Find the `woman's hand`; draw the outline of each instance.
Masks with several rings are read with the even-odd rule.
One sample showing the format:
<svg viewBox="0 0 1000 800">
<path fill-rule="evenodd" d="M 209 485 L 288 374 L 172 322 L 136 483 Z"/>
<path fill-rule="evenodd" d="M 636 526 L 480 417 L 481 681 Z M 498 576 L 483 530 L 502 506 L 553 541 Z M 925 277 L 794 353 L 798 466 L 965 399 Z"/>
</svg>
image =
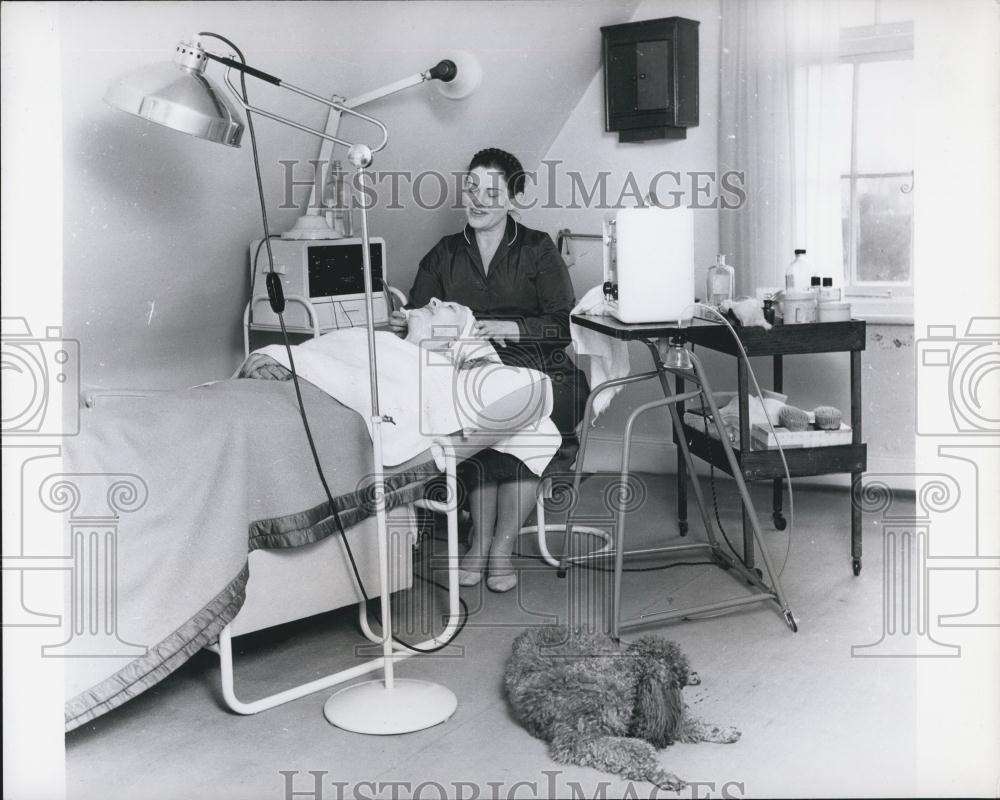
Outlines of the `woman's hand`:
<svg viewBox="0 0 1000 800">
<path fill-rule="evenodd" d="M 266 356 L 257 356 L 256 359 L 247 364 L 241 372 L 240 377 L 255 379 L 287 381 L 292 377 L 292 373 L 287 369 L 276 361 Z"/>
<path fill-rule="evenodd" d="M 388 323 L 393 332 L 399 334 L 405 334 L 408 328 L 406 315 L 404 311 L 400 310 L 394 310 L 389 317 Z"/>
<path fill-rule="evenodd" d="M 506 347 L 508 343 L 516 343 L 520 337 L 520 329 L 516 322 L 501 320 L 478 320 L 473 327 L 473 333 L 476 337 L 491 340 L 500 347 Z"/>
</svg>

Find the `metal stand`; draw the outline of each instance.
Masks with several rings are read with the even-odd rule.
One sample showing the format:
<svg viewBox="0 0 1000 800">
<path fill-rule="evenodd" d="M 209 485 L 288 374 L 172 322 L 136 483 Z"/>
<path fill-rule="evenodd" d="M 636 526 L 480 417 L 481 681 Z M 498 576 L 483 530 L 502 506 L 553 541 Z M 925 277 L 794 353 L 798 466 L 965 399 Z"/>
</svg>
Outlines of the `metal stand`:
<svg viewBox="0 0 1000 800">
<path fill-rule="evenodd" d="M 774 600 L 777 604 L 792 632 L 798 629 L 762 539 L 759 521 L 714 400 L 711 387 L 699 359 L 689 352 L 692 370 L 664 366 L 654 340 L 643 340 L 651 352 L 656 370 L 610 381 L 595 387 L 588 398 L 574 480 L 574 496 L 578 496 L 587 441 L 593 414 L 593 400 L 603 389 L 658 378 L 665 397 L 639 406 L 629 416 L 625 427 L 619 484 L 619 498 L 627 494 L 633 426 L 639 417 L 651 410 L 666 407 L 669 411 L 685 468 L 688 473 L 705 528 L 707 541 L 629 551 L 625 550 L 626 507 L 624 502 L 619 503 L 615 519 L 614 578 L 611 612 L 611 634 L 618 639 L 623 629 L 656 622 L 684 618 Z M 723 569 L 732 571 L 757 591 L 742 597 L 680 609 L 643 615 L 629 619 L 622 619 L 621 598 L 624 561 L 626 555 L 684 555 L 693 553 L 707 555 Z M 698 397 L 709 408 L 744 506 L 770 585 L 764 581 L 764 573 L 749 569 L 724 551 L 717 536 L 694 466 L 677 406 Z M 563 552 L 559 575 L 563 576 L 571 563 L 592 558 L 587 556 L 571 558 L 568 554 L 575 509 L 570 508 L 566 523 Z M 686 392 L 672 390 L 669 379 L 671 373 L 677 378 L 679 388 L 685 382 L 696 383 L 697 389 Z"/>
<path fill-rule="evenodd" d="M 377 359 L 374 326 L 373 288 L 367 209 L 361 206 L 364 283 L 367 311 L 367 332 L 371 403 L 371 427 L 373 447 L 373 471 L 375 494 L 375 513 L 379 537 L 380 600 L 382 624 L 382 680 L 358 684 L 342 689 L 330 697 L 324 706 L 324 715 L 331 724 L 346 730 L 368 734 L 387 735 L 422 730 L 449 719 L 457 706 L 456 696 L 445 687 L 424 681 L 396 680 L 394 673 L 394 660 L 398 657 L 397 648 L 392 636 L 384 475 L 382 445 L 382 418 L 379 405 Z M 347 157 L 357 169 L 359 185 L 365 185 L 365 169 L 371 162 L 372 151 L 363 145 L 353 145 Z M 454 567 L 450 571 L 450 584 L 454 585 L 455 571 Z"/>
</svg>

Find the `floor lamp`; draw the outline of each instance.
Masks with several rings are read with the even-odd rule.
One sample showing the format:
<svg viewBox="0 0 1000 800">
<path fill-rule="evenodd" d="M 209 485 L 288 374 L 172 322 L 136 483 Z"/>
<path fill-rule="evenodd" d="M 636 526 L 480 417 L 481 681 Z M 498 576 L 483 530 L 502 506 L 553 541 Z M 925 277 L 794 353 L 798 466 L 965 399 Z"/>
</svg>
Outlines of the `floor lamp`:
<svg viewBox="0 0 1000 800">
<path fill-rule="evenodd" d="M 230 44 L 239 58 L 218 55 L 203 48 L 199 41 L 178 43 L 173 63 L 153 64 L 113 81 L 104 98 L 112 106 L 183 133 L 228 146 L 239 147 L 244 127 L 235 105 L 204 75 L 209 60 L 226 65 L 225 82 L 240 108 L 321 138 L 325 146 L 340 144 L 348 148 L 348 161 L 356 168 L 361 186 L 374 154 L 386 146 L 389 132 L 381 122 L 352 107 L 430 80 L 438 80 L 446 96 L 462 100 L 477 87 L 481 75 L 477 62 L 465 53 L 442 61 L 428 70 L 352 100 L 349 105 L 306 91 L 247 64 L 236 46 L 218 34 L 200 33 Z M 323 710 L 330 723 L 351 731 L 375 734 L 396 734 L 424 729 L 450 718 L 458 703 L 452 691 L 432 682 L 395 678 L 390 601 L 387 529 L 376 352 L 374 330 L 373 288 L 367 208 L 361 203 L 362 244 L 371 399 L 371 428 L 373 447 L 381 611 L 383 679 L 348 686 L 330 697 Z M 328 106 L 332 114 L 326 131 L 320 131 L 250 104 L 245 91 L 245 79 L 248 75 Z M 341 114 L 349 114 L 370 123 L 380 131 L 381 139 L 375 146 L 350 142 L 335 136 Z M 268 274 L 268 293 L 276 313 L 283 309 L 280 279 L 272 272 Z M 231 81 L 234 68 L 241 74 L 242 91 Z M 269 247 L 268 231 L 264 230 L 265 240 Z"/>
</svg>

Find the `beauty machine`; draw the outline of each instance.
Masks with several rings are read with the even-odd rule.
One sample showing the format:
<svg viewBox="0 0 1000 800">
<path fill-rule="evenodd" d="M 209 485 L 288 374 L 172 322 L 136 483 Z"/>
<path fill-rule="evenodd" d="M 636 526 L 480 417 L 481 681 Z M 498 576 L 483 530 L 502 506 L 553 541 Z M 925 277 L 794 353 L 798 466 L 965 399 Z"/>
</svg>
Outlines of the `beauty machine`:
<svg viewBox="0 0 1000 800">
<path fill-rule="evenodd" d="M 652 207 L 622 209 L 613 220 L 604 221 L 604 291 L 611 314 L 624 323 L 645 323 L 689 320 L 693 314 L 695 297 L 693 212 L 687 207 L 668 208 Z"/>
<path fill-rule="evenodd" d="M 273 270 L 281 278 L 285 298 L 288 304 L 284 313 L 286 330 L 297 333 L 326 332 L 334 329 L 365 326 L 367 317 L 364 277 L 363 240 L 358 237 L 314 241 L 277 239 L 272 242 Z M 253 290 L 248 321 L 255 330 L 281 331 L 280 322 L 277 315 L 268 304 L 267 277 L 272 268 L 265 258 L 258 257 L 264 242 L 260 239 L 251 242 L 251 283 Z M 370 237 L 369 242 L 373 287 L 374 325 L 386 324 L 388 318 L 388 305 L 383 289 L 383 280 L 386 270 L 386 243 L 381 237 Z"/>
</svg>

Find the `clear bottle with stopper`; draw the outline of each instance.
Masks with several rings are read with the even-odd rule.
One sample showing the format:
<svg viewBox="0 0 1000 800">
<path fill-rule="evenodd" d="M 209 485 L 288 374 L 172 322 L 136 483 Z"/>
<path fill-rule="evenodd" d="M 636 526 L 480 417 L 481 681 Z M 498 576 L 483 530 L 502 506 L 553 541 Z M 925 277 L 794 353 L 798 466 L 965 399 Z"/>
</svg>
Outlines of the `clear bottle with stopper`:
<svg viewBox="0 0 1000 800">
<path fill-rule="evenodd" d="M 795 257 L 788 267 L 785 274 L 785 287 L 786 291 L 798 291 L 809 290 L 811 273 L 806 256 L 806 249 L 794 249 Z"/>
<path fill-rule="evenodd" d="M 841 290 L 833 286 L 833 277 L 822 277 L 822 286 L 819 298 L 820 302 L 840 302 L 841 298 Z"/>
<path fill-rule="evenodd" d="M 333 230 L 335 238 L 349 238 L 352 233 L 352 221 L 350 208 L 349 185 L 345 179 L 347 175 L 344 171 L 340 160 L 334 160 L 331 164 L 328 174 L 326 186 L 325 198 L 328 211 L 328 220 Z"/>
<path fill-rule="evenodd" d="M 707 277 L 707 305 L 719 307 L 725 300 L 732 300 L 735 292 L 735 274 L 733 266 L 725 264 L 725 254 L 719 254 L 716 259 L 716 263 L 708 268 Z"/>
</svg>

